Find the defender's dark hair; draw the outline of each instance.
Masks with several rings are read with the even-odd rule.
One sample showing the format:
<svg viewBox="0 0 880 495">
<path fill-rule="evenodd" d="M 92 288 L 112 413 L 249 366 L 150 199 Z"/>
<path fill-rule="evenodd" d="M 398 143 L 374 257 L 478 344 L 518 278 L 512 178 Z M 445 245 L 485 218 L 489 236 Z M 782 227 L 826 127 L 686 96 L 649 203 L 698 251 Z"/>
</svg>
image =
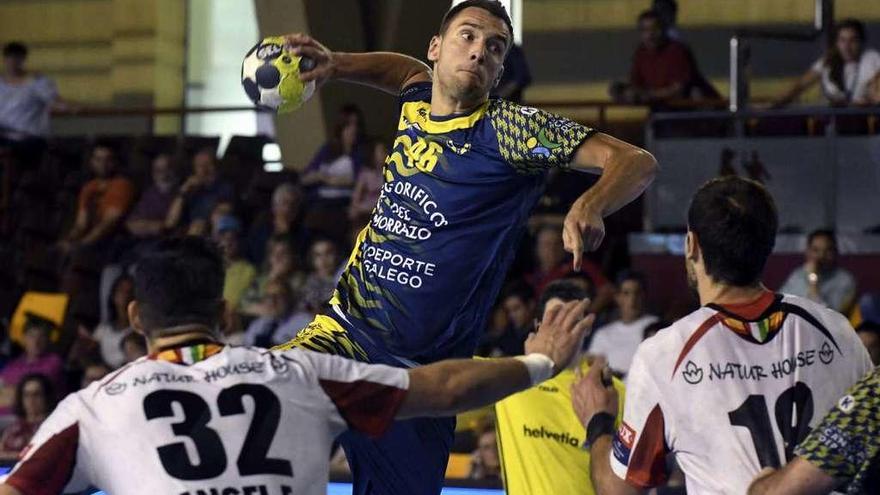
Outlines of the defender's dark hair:
<svg viewBox="0 0 880 495">
<path fill-rule="evenodd" d="M 21 379 L 16 387 L 15 394 L 15 398 L 13 406 L 13 412 L 16 417 L 23 419 L 26 414 L 24 409 L 23 400 L 24 388 L 29 382 L 34 381 L 39 382 L 44 392 L 46 403 L 46 413 L 47 415 L 53 411 L 56 403 L 56 399 L 53 385 L 51 381 L 46 375 L 38 373 L 32 373 L 25 376 Z"/>
<path fill-rule="evenodd" d="M 536 317 L 539 321 L 542 319 L 548 302 L 553 299 L 559 299 L 565 302 L 575 301 L 584 299 L 589 296 L 585 291 L 580 288 L 576 283 L 565 280 L 557 280 L 547 285 L 541 296 Z"/>
<path fill-rule="evenodd" d="M 179 238 L 164 239 L 151 246 L 137 261 L 134 277 L 135 299 L 139 304 L 141 320 L 148 338 L 154 335 L 161 335 L 163 329 L 180 325 L 199 324 L 213 328 L 217 326 L 223 301 L 223 287 L 225 273 L 223 259 L 215 243 L 201 237 L 188 236 Z"/>
<path fill-rule="evenodd" d="M 831 229 L 818 229 L 813 231 L 808 235 L 807 240 L 807 247 L 813 242 L 813 240 L 819 237 L 825 237 L 829 239 L 832 245 L 832 248 L 836 253 L 838 249 L 835 231 Z"/>
<path fill-rule="evenodd" d="M 28 48 L 22 43 L 17 41 L 13 41 L 4 45 L 3 50 L 3 56 L 6 57 L 11 56 L 15 57 L 26 58 L 28 53 Z"/>
<path fill-rule="evenodd" d="M 696 236 L 708 274 L 714 281 L 739 286 L 749 286 L 759 281 L 768 257 L 773 250 L 778 224 L 777 208 L 770 193 L 758 182 L 733 176 L 710 180 L 698 190 L 691 202 L 688 213 L 688 227 Z"/>
<path fill-rule="evenodd" d="M 513 34 L 514 32 L 511 19 L 503 4 L 496 0 L 467 0 L 451 8 L 444 16 L 441 22 L 439 33 L 444 34 L 451 23 L 457 16 L 462 11 L 467 8 L 472 7 L 483 9 L 504 22 L 508 29 L 510 37 L 508 47 L 513 44 Z"/>
</svg>

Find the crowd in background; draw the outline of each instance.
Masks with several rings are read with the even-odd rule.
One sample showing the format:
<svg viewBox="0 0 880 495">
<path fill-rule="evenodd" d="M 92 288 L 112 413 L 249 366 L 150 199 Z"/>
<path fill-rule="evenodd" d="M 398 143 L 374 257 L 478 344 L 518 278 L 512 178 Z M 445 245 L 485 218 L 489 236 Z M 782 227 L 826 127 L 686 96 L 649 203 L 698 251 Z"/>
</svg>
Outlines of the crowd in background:
<svg viewBox="0 0 880 495">
<path fill-rule="evenodd" d="M 21 303 L 3 305 L 4 332 L 0 352 L 0 459 L 13 460 L 60 398 L 147 354 L 144 338 L 132 331 L 127 306 L 134 298 L 131 270 L 139 250 L 159 237 L 187 234 L 210 237 L 220 245 L 226 264 L 224 295 L 227 302 L 225 337 L 229 343 L 268 347 L 288 341 L 317 314 L 325 311 L 357 234 L 367 223 L 379 197 L 389 142 L 365 136 L 364 114 L 354 105 L 343 106 L 329 139 L 300 174 L 289 171 L 275 175 L 267 202 L 255 202 L 245 197 L 249 186 L 221 173 L 216 147 L 150 155 L 147 177 L 137 177 L 116 142 L 98 140 L 82 151 L 84 166 L 61 179 L 46 158 L 46 141 L 30 137 L 47 135 L 46 110 L 65 105 L 50 80 L 24 72 L 25 46 L 11 43 L 4 50 L 6 72 L 0 83 L 0 148 L 6 167 L 0 254 L 7 256 L 2 266 L 3 282 Z M 606 251 L 584 261 L 582 270 L 574 271 L 561 239 L 561 220 L 569 204 L 595 179 L 553 171 L 526 239 L 517 247 L 518 255 L 476 354 L 483 356 L 519 355 L 536 322 L 536 303 L 547 285 L 559 279 L 571 280 L 590 295 L 597 322 L 585 348 L 589 354 L 606 356 L 613 371 L 624 378 L 637 345 L 689 310 L 687 303 L 671 309 L 647 307 L 648 294 L 663 283 L 628 269 L 627 256 L 611 256 L 625 234 L 609 236 Z M 634 56 L 629 81 L 612 86 L 611 97 L 624 102 L 658 104 L 682 98 L 714 98 L 719 96 L 698 70 L 695 58 L 675 26 L 676 2 L 659 1 L 637 19 L 642 40 Z M 880 358 L 880 296 L 858 293 L 853 276 L 836 264 L 837 248 L 833 231 L 817 231 L 809 236 L 804 265 L 793 272 L 780 290 L 817 300 L 851 317 L 876 364 Z M 838 105 L 880 102 L 880 54 L 866 47 L 864 27 L 855 20 L 838 23 L 835 45 L 776 104 L 785 105 L 812 84 L 821 82 L 826 98 Z M 12 311 L 26 305 L 26 291 L 33 290 L 24 259 L 39 250 L 45 269 L 39 290 L 64 295 L 63 319 L 53 318 L 28 305 L 16 329 Z M 498 479 L 499 468 L 494 429 L 483 424 L 472 435 L 474 478 Z M 62 215 L 58 235 L 36 251 L 24 218 L 47 205 Z M 520 49 L 498 92 L 516 100 L 532 79 Z M 40 190 L 26 199 L 19 197 L 48 176 L 65 185 L 64 191 Z"/>
</svg>

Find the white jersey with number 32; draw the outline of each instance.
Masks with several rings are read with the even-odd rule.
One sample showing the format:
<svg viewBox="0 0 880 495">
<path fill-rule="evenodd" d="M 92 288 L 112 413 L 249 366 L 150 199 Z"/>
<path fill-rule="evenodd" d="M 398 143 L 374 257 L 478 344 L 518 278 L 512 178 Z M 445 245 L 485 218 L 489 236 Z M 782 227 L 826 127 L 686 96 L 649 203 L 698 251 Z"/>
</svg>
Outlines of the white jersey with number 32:
<svg viewBox="0 0 880 495">
<path fill-rule="evenodd" d="M 793 449 L 822 418 L 848 388 L 872 368 L 868 354 L 844 316 L 802 298 L 768 292 L 752 304 L 733 306 L 706 305 L 644 342 L 637 351 L 628 378 L 624 421 L 612 443 L 611 464 L 616 474 L 636 487 L 645 488 L 660 485 L 665 479 L 665 454 L 673 451 L 685 475 L 688 494 L 743 494 L 754 477 L 765 467 L 781 467 L 791 458 Z"/>
<path fill-rule="evenodd" d="M 25 493 L 58 493 L 77 492 L 93 486 L 112 494 L 225 495 L 325 495 L 330 451 L 334 438 L 348 427 L 376 436 L 390 426 L 410 384 L 406 370 L 377 365 L 368 365 L 337 357 L 300 350 L 272 352 L 261 349 L 203 344 L 161 352 L 157 358 L 143 358 L 62 401 L 40 428 L 18 464 L 4 481 Z"/>
</svg>

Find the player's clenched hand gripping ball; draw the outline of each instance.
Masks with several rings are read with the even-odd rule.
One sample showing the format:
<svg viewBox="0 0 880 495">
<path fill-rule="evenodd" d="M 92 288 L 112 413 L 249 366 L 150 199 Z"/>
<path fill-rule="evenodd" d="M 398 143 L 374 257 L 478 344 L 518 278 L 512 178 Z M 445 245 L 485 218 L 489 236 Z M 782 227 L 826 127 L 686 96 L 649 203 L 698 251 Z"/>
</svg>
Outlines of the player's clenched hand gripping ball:
<svg viewBox="0 0 880 495">
<path fill-rule="evenodd" d="M 311 58 L 297 55 L 287 49 L 284 37 L 267 37 L 251 49 L 246 55 L 242 65 L 241 76 L 242 84 L 249 98 L 258 106 L 271 109 L 279 113 L 287 113 L 295 110 L 311 97 L 315 90 L 315 80 L 304 82 L 299 75 L 313 69 L 315 64 Z"/>
</svg>

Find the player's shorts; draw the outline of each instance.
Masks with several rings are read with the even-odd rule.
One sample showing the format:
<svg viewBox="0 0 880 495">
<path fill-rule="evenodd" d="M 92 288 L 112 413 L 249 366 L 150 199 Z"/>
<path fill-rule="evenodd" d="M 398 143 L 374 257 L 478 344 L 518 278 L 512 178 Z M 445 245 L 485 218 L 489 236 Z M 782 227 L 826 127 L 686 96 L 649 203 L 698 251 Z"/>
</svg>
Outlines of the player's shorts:
<svg viewBox="0 0 880 495">
<path fill-rule="evenodd" d="M 454 438 L 455 418 L 422 418 L 398 421 L 377 441 L 351 430 L 343 434 L 338 439 L 346 452 L 353 478 L 353 495 L 438 495 L 442 487 L 451 446 Z M 343 356 L 363 362 L 409 368 L 410 363 L 389 353 L 366 332 L 339 316 L 318 315 L 290 341 L 274 349 L 287 350 L 298 347 L 312 351 Z"/>
</svg>

